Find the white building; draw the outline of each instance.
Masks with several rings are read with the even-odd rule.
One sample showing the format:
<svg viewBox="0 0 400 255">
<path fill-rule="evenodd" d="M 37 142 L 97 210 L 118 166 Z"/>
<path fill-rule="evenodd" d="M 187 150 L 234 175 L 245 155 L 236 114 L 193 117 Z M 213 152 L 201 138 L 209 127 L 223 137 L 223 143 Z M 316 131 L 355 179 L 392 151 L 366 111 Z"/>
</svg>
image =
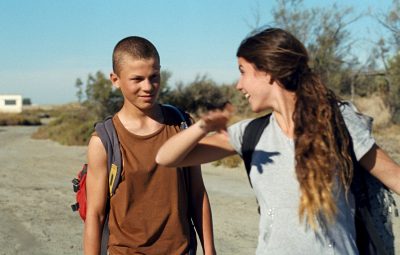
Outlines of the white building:
<svg viewBox="0 0 400 255">
<path fill-rule="evenodd" d="M 14 113 L 18 113 L 22 112 L 22 97 L 23 96 L 14 94 L 15 95 L 10 94 L 6 95 L 7 94 L 0 94 L 0 112 Z"/>
</svg>

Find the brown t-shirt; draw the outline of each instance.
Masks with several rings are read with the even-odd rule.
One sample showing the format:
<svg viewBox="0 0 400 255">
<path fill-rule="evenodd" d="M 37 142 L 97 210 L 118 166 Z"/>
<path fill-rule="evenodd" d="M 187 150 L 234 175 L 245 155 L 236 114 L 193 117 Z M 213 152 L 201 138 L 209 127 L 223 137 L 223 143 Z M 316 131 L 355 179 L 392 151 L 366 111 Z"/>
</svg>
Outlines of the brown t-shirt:
<svg viewBox="0 0 400 255">
<path fill-rule="evenodd" d="M 158 130 L 152 134 L 144 136 L 139 136 L 129 132 L 115 114 L 113 121 L 120 141 L 123 164 L 122 179 L 115 193 L 110 200 L 111 206 L 109 218 L 109 227 L 110 233 L 108 246 L 110 255 L 131 254 L 187 254 L 189 248 L 190 230 L 188 215 L 188 195 L 187 174 L 181 169 L 161 166 L 155 163 L 155 157 L 161 145 L 170 137 L 179 131 L 179 122 L 175 124 L 165 124 Z M 164 109 L 164 119 L 172 119 L 166 113 Z"/>
</svg>

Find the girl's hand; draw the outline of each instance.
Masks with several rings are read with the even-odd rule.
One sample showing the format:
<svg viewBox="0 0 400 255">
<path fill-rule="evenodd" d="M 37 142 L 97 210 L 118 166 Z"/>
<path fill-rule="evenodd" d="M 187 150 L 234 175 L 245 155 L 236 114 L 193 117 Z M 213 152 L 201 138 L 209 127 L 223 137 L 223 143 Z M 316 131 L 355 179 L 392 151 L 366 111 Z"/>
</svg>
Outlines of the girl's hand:
<svg viewBox="0 0 400 255">
<path fill-rule="evenodd" d="M 215 132 L 225 131 L 227 127 L 228 122 L 232 115 L 234 111 L 234 108 L 232 104 L 228 103 L 227 103 L 223 109 L 224 110 L 216 110 L 210 111 L 201 117 L 199 125 L 206 133 L 210 132 L 217 131 Z"/>
</svg>

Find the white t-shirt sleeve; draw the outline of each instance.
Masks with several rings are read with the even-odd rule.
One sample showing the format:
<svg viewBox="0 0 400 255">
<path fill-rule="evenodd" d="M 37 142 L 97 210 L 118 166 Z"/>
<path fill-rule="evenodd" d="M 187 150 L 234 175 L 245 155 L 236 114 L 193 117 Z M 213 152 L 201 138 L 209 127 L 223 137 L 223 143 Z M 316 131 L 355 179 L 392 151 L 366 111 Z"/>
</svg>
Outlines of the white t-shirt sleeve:
<svg viewBox="0 0 400 255">
<path fill-rule="evenodd" d="M 372 147 L 375 143 L 375 140 L 372 135 L 372 128 L 373 118 L 366 115 L 360 113 L 354 105 L 348 102 L 340 106 L 340 108 L 346 125 L 352 139 L 353 145 L 353 149 L 355 153 L 357 160 L 360 160 Z"/>
<path fill-rule="evenodd" d="M 239 155 L 242 156 L 242 150 L 241 152 L 242 147 L 243 137 L 244 131 L 246 127 L 252 119 L 247 119 L 238 122 L 232 125 L 228 128 L 229 140 L 232 146 Z"/>
</svg>

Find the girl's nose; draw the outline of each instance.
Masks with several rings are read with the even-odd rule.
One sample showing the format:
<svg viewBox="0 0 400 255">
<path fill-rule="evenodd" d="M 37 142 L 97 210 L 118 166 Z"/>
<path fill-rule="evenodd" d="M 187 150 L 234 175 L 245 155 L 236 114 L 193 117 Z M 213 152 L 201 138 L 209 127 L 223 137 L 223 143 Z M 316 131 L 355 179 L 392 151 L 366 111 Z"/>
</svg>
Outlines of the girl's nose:
<svg viewBox="0 0 400 255">
<path fill-rule="evenodd" d="M 240 78 L 236 85 L 236 89 L 240 91 L 243 87 L 242 88 L 242 83 Z"/>
</svg>

